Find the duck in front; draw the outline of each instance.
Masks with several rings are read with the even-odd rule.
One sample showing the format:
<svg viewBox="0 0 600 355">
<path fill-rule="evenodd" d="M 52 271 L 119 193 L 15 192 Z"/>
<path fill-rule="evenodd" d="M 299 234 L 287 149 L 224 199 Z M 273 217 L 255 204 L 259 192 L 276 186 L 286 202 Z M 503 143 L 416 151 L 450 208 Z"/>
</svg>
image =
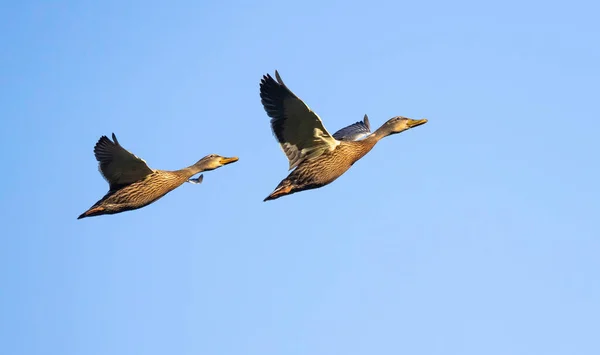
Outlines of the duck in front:
<svg viewBox="0 0 600 355">
<path fill-rule="evenodd" d="M 272 200 L 301 191 L 319 188 L 331 183 L 343 174 L 357 161 L 369 152 L 381 139 L 427 123 L 427 119 L 412 119 L 401 116 L 397 116 L 390 119 L 374 132 L 370 131 L 370 125 L 367 115 L 360 121 L 341 129 L 332 135 L 325 128 L 319 116 L 314 112 L 284 84 L 278 72 L 274 71 L 276 80 L 268 74 L 264 75 L 260 84 L 260 95 L 263 106 L 270 119 L 272 131 L 289 161 L 289 170 L 293 170 L 275 189 L 264 201 Z"/>
</svg>

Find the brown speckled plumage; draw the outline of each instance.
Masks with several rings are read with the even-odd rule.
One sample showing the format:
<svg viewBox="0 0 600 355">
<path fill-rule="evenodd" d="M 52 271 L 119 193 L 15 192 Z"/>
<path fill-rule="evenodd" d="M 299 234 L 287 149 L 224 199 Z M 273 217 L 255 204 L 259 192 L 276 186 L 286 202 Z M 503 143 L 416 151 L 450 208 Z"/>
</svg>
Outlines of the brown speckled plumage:
<svg viewBox="0 0 600 355">
<path fill-rule="evenodd" d="M 89 209 L 78 217 L 78 219 L 105 214 L 113 214 L 136 209 L 144 207 L 154 202 L 187 181 L 197 183 L 202 182 L 202 175 L 196 179 L 189 179 L 193 176 L 203 171 L 212 170 L 224 165 L 237 161 L 237 157 L 227 158 L 212 154 L 201 159 L 195 164 L 183 169 L 172 171 L 150 169 L 144 161 L 122 148 L 113 133 L 113 142 L 103 135 L 94 148 L 95 155 L 99 163 L 99 170 L 109 183 L 110 189 L 106 195 Z"/>
<path fill-rule="evenodd" d="M 287 88 L 276 71 L 276 80 L 267 74 L 262 78 L 260 88 L 260 97 L 266 112 L 271 119 L 271 127 L 276 138 L 290 162 L 290 169 L 294 169 L 275 189 L 264 201 L 271 200 L 300 191 L 322 187 L 334 181 L 343 174 L 357 161 L 369 152 L 379 140 L 389 135 L 396 134 L 416 126 L 426 123 L 427 119 L 415 120 L 400 116 L 393 117 L 372 134 L 370 130 L 370 124 L 366 115 L 364 121 L 355 123 L 342 129 L 331 135 L 325 129 L 320 118 L 306 104 Z"/>
<path fill-rule="evenodd" d="M 318 188 L 326 185 L 334 181 L 343 174 L 357 161 L 369 152 L 374 146 L 376 142 L 374 139 L 366 139 L 361 141 L 351 141 L 347 142 L 343 141 L 340 144 L 334 151 L 325 153 L 318 157 L 312 160 L 305 160 L 295 169 L 277 186 L 275 190 L 265 201 L 273 199 L 305 190 Z M 289 186 L 289 190 L 285 189 Z"/>
<path fill-rule="evenodd" d="M 99 201 L 89 209 L 93 210 L 100 205 L 117 213 L 144 207 L 156 201 L 171 191 L 183 184 L 191 175 L 187 177 L 182 171 L 168 171 L 156 170 L 142 180 L 135 182 L 116 191 L 110 191 Z M 83 214 L 82 217 L 88 217 Z"/>
</svg>

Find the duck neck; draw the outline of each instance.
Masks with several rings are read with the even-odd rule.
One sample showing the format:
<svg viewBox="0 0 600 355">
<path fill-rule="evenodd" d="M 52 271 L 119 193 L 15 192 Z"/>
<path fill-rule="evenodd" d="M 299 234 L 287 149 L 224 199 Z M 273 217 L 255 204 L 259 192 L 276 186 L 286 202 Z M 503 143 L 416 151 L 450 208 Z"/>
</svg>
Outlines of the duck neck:
<svg viewBox="0 0 600 355">
<path fill-rule="evenodd" d="M 189 178 L 197 174 L 206 170 L 206 162 L 205 162 L 201 160 L 190 166 L 180 170 L 186 178 Z"/>
<path fill-rule="evenodd" d="M 370 139 L 374 141 L 374 144 L 378 142 L 385 137 L 390 136 L 391 132 L 387 124 L 385 124 L 380 127 L 367 138 Z"/>
</svg>

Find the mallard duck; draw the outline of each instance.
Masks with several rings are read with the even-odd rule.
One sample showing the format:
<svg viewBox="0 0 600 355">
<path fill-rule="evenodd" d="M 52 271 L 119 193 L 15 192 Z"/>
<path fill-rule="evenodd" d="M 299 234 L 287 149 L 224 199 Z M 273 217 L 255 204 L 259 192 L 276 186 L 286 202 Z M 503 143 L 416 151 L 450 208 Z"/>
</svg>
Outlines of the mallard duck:
<svg viewBox="0 0 600 355">
<path fill-rule="evenodd" d="M 122 147 L 113 132 L 111 140 L 103 135 L 96 144 L 94 150 L 95 157 L 99 163 L 99 171 L 109 184 L 109 192 L 89 209 L 78 217 L 78 219 L 106 214 L 113 214 L 136 209 L 149 205 L 162 197 L 185 182 L 200 184 L 203 178 L 203 174 L 192 180 L 192 176 L 202 172 L 216 169 L 220 167 L 238 161 L 237 157 L 226 158 L 215 154 L 208 155 L 189 167 L 174 171 L 168 171 L 149 168 L 145 161 L 131 153 Z"/>
<path fill-rule="evenodd" d="M 310 189 L 320 188 L 334 181 L 343 174 L 357 161 L 369 152 L 379 140 L 390 135 L 396 134 L 426 123 L 427 119 L 416 120 L 401 116 L 397 116 L 390 119 L 374 132 L 371 132 L 368 118 L 366 114 L 363 120 L 343 128 L 332 135 L 327 131 L 318 115 L 314 112 L 284 84 L 278 72 L 275 72 L 276 81 L 268 74 L 264 75 L 260 84 L 260 95 L 263 106 L 270 119 L 272 131 L 289 161 L 289 170 L 294 169 L 276 188 L 264 201 L 273 200 L 283 196 Z"/>
</svg>

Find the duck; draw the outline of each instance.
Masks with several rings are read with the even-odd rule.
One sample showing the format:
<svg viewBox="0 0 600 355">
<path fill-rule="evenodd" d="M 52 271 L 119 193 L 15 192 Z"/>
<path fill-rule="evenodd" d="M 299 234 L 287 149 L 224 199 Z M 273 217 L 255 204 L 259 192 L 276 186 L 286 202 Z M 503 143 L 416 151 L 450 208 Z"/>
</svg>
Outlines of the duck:
<svg viewBox="0 0 600 355">
<path fill-rule="evenodd" d="M 192 165 L 182 169 L 173 171 L 151 169 L 144 160 L 133 154 L 121 146 L 113 132 L 112 141 L 106 136 L 102 136 L 97 142 L 94 148 L 94 154 L 99 164 L 98 170 L 109 184 L 109 192 L 77 218 L 80 219 L 95 216 L 120 213 L 141 208 L 153 203 L 184 183 L 200 184 L 204 178 L 202 174 L 195 178 L 191 178 L 196 174 L 216 169 L 228 164 L 238 161 L 238 157 L 225 157 L 214 154 L 207 155 Z"/>
<path fill-rule="evenodd" d="M 267 196 L 264 201 L 273 200 L 302 191 L 320 188 L 331 183 L 341 176 L 357 161 L 367 154 L 382 138 L 394 135 L 427 123 L 427 119 L 413 119 L 402 116 L 394 116 L 372 133 L 367 114 L 363 119 L 339 130 L 332 135 L 324 126 L 320 117 L 285 85 L 279 73 L 275 70 L 275 79 L 269 74 L 264 74 L 260 82 L 260 96 L 263 107 L 269 117 L 272 132 L 289 162 L 288 176 L 279 183 L 272 193 Z"/>
</svg>

